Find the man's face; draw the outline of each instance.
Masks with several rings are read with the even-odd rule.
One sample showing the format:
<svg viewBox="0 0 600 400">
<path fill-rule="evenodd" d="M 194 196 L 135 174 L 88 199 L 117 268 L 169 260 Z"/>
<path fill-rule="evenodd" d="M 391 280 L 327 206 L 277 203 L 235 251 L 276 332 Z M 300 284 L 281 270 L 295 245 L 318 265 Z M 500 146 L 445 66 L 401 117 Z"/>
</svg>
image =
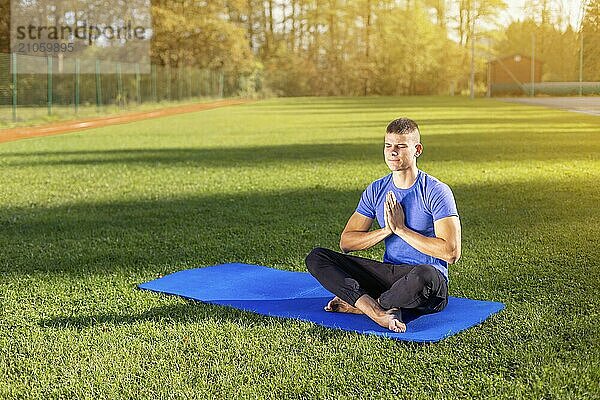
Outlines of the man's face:
<svg viewBox="0 0 600 400">
<path fill-rule="evenodd" d="M 416 165 L 416 158 L 422 153 L 422 146 L 416 139 L 414 135 L 404 134 L 386 133 L 384 143 L 384 155 L 385 161 L 391 171 L 400 171 L 409 169 Z"/>
</svg>

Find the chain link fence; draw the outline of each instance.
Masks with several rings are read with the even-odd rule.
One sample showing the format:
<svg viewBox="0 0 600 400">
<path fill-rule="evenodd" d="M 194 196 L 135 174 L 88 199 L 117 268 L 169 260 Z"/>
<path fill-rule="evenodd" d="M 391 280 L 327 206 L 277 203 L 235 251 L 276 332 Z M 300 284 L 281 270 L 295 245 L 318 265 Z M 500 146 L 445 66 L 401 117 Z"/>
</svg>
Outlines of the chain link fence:
<svg viewBox="0 0 600 400">
<path fill-rule="evenodd" d="M 600 95 L 600 82 L 538 82 L 534 83 L 502 83 L 490 85 L 490 96 L 535 96 L 539 95 L 548 96 L 577 96 Z"/>
<path fill-rule="evenodd" d="M 248 94 L 249 86 L 256 87 L 256 82 L 250 82 L 247 77 L 229 77 L 221 71 L 188 67 L 174 68 L 152 64 L 149 73 L 140 73 L 139 65 L 93 60 L 64 60 L 53 57 L 38 57 L 15 54 L 0 53 L 0 127 L 33 121 L 50 121 L 67 117 L 88 116 L 135 108 L 147 104 L 178 102 L 230 97 Z M 35 73 L 41 68 L 48 73 L 43 74 Z M 83 73 L 79 71 L 95 71 L 95 73 Z"/>
</svg>

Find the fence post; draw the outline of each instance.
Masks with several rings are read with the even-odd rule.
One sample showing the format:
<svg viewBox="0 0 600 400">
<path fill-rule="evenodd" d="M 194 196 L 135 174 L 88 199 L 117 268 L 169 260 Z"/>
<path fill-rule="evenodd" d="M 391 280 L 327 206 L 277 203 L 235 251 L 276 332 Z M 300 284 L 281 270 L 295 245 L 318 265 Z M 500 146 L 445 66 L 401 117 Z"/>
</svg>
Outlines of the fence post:
<svg viewBox="0 0 600 400">
<path fill-rule="evenodd" d="M 581 27 L 580 32 L 580 37 L 581 35 L 580 44 L 580 51 L 579 80 L 580 85 L 579 86 L 579 96 L 583 96 L 583 83 L 582 85 L 583 79 L 583 43 L 584 45 L 583 39 L 584 41 L 583 34 L 583 30 Z"/>
<path fill-rule="evenodd" d="M 52 102 L 53 98 L 52 77 L 52 58 L 51 56 L 47 56 L 47 103 L 48 115 L 51 116 L 52 114 Z"/>
<path fill-rule="evenodd" d="M 223 98 L 224 92 L 224 73 L 221 69 L 219 79 L 219 97 L 222 98 Z"/>
<path fill-rule="evenodd" d="M 167 81 L 167 101 L 171 101 L 171 68 L 169 64 L 166 65 Z"/>
<path fill-rule="evenodd" d="M 12 116 L 13 122 L 17 122 L 17 64 L 17 54 L 12 52 Z"/>
<path fill-rule="evenodd" d="M 536 34 L 532 33 L 532 47 L 531 68 L 531 94 L 530 94 L 532 97 L 535 96 L 535 48 L 536 40 L 535 35 Z"/>
<path fill-rule="evenodd" d="M 78 114 L 79 109 L 80 97 L 80 62 L 79 58 L 76 58 L 75 61 L 75 114 Z"/>
<path fill-rule="evenodd" d="M 100 65 L 100 61 L 96 60 L 95 74 L 96 88 L 96 101 L 97 111 L 99 112 L 102 105 L 102 93 L 101 86 Z"/>
<path fill-rule="evenodd" d="M 158 103 L 157 88 L 157 66 L 155 65 L 151 65 L 151 77 L 152 95 L 155 103 Z"/>
<path fill-rule="evenodd" d="M 192 85 L 192 77 L 191 66 L 188 66 L 187 68 L 188 82 L 188 98 L 191 98 L 193 94 Z"/>
<path fill-rule="evenodd" d="M 470 99 L 475 99 L 475 60 L 474 62 L 475 54 L 475 18 L 473 18 L 473 28 L 471 32 L 471 47 L 470 70 L 470 79 L 469 83 L 470 89 Z"/>
<path fill-rule="evenodd" d="M 124 108 L 125 101 L 123 97 L 123 87 L 122 80 L 121 67 L 121 63 L 117 63 L 116 65 L 117 75 L 117 96 L 118 102 L 117 106 L 124 106 L 120 108 Z"/>
<path fill-rule="evenodd" d="M 212 97 L 212 92 L 211 94 L 212 89 L 211 84 L 211 74 L 210 70 L 206 69 L 203 69 L 202 71 L 204 86 L 204 96 L 207 97 Z"/>
<path fill-rule="evenodd" d="M 136 92 L 137 101 L 138 105 L 142 103 L 141 94 L 141 87 L 140 89 L 141 84 L 140 69 L 139 63 L 136 63 Z"/>
<path fill-rule="evenodd" d="M 182 67 L 180 66 L 178 67 L 177 68 L 177 100 L 180 101 L 182 97 Z"/>
<path fill-rule="evenodd" d="M 490 98 L 492 93 L 491 92 L 491 61 L 490 57 L 488 57 L 487 66 L 487 90 L 486 97 Z"/>
</svg>

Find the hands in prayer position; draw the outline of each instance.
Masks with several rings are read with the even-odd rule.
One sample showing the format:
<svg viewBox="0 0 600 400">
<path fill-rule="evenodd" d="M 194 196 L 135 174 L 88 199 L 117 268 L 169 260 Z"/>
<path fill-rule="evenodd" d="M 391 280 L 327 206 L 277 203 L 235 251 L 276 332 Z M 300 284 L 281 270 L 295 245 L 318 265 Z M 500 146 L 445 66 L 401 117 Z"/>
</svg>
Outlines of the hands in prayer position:
<svg viewBox="0 0 600 400">
<path fill-rule="evenodd" d="M 401 204 L 397 200 L 393 192 L 389 191 L 386 196 L 384 211 L 385 229 L 387 229 L 390 234 L 399 234 L 399 232 L 406 228 L 405 225 L 405 220 L 404 211 Z"/>
</svg>

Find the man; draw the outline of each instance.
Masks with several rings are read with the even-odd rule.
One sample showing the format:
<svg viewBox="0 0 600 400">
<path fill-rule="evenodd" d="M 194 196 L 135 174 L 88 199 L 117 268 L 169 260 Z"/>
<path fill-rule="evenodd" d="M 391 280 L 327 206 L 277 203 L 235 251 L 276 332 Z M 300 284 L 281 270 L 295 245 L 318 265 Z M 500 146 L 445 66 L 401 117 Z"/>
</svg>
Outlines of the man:
<svg viewBox="0 0 600 400">
<path fill-rule="evenodd" d="M 410 119 L 400 118 L 391 122 L 386 129 L 384 149 L 385 161 L 392 173 L 371 183 L 362 194 L 357 208 L 348 221 L 341 235 L 340 247 L 344 254 L 322 248 L 314 248 L 306 259 L 306 265 L 311 274 L 328 290 L 336 295 L 325 307 L 325 311 L 332 311 L 365 314 L 378 324 L 395 332 L 406 332 L 406 326 L 402 319 L 401 309 L 409 309 L 420 314 L 438 312 L 447 306 L 448 288 L 448 265 L 457 261 L 461 253 L 461 228 L 453 194 L 447 185 L 417 169 L 417 159 L 423 151 L 417 124 Z M 385 251 L 383 262 L 348 255 L 347 253 L 369 248 L 385 240 Z M 374 219 L 379 223 L 380 229 L 371 230 Z"/>
</svg>

